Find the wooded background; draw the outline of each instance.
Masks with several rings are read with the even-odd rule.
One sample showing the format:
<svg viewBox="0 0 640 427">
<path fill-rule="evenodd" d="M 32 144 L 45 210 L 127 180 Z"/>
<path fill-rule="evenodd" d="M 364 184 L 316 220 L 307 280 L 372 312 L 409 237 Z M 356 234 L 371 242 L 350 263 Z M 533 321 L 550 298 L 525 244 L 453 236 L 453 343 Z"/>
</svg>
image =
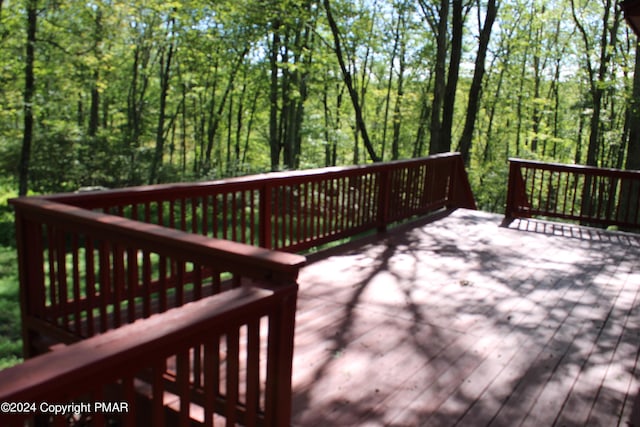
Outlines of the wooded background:
<svg viewBox="0 0 640 427">
<path fill-rule="evenodd" d="M 15 186 L 19 193 L 72 191 L 84 186 L 120 187 L 148 183 L 210 179 L 264 171 L 362 163 L 420 156 L 445 151 L 462 151 L 480 208 L 499 212 L 503 207 L 509 156 L 640 170 L 640 63 L 637 38 L 627 27 L 615 0 L 355 0 L 221 0 L 145 1 L 0 0 L 0 159 L 4 182 Z"/>
</svg>

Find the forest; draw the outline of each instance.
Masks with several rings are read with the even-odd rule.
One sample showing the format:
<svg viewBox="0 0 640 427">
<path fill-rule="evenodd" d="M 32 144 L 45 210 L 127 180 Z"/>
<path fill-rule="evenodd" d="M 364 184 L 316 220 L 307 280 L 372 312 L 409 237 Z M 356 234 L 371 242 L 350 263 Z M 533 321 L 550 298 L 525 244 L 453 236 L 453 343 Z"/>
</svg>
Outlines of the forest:
<svg viewBox="0 0 640 427">
<path fill-rule="evenodd" d="M 25 194 L 73 191 L 86 186 L 118 187 L 165 182 L 204 180 L 268 171 L 366 163 L 414 157 L 459 150 L 465 159 L 479 207 L 493 212 L 503 209 L 508 158 L 512 157 L 640 170 L 640 58 L 637 38 L 625 24 L 621 10 L 614 0 L 249 0 L 137 0 L 0 0 L 0 183 L 4 193 Z"/>
</svg>

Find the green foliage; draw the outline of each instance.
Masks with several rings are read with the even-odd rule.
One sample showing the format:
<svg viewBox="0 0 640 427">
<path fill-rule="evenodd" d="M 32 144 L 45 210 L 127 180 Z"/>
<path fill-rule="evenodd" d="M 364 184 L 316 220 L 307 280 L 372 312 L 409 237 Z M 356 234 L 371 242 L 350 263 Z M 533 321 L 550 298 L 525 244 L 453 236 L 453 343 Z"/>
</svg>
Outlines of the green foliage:
<svg viewBox="0 0 640 427">
<path fill-rule="evenodd" d="M 0 179 L 0 248 L 5 247 L 15 247 L 15 233 L 13 209 L 9 206 L 8 201 L 10 199 L 17 196 L 14 183 L 5 179 Z"/>
<path fill-rule="evenodd" d="M 0 246 L 0 338 L 0 369 L 8 367 L 20 362 L 22 359 L 22 345 L 20 319 L 20 310 L 18 292 L 18 286 L 17 263 L 15 249 Z"/>
<path fill-rule="evenodd" d="M 299 167 L 307 167 L 368 161 L 361 141 L 355 131 L 354 110 L 348 99 L 322 3 L 308 0 L 187 2 L 70 2 L 43 5 L 38 18 L 34 139 L 31 158 L 31 190 L 38 192 L 72 191 L 87 185 L 114 187 L 147 183 L 158 143 L 162 142 L 158 182 L 207 179 L 267 170 L 271 167 L 272 129 L 280 136 L 280 161 L 284 166 L 284 134 L 300 137 Z M 588 29 L 589 41 L 578 36 L 569 1 L 524 3 L 509 1 L 500 3 L 497 24 L 492 34 L 473 141 L 471 169 L 477 178 L 479 198 L 490 200 L 499 194 L 500 178 L 493 179 L 496 166 L 511 156 L 528 156 L 568 163 L 585 157 L 594 107 L 586 64 L 597 68 L 601 29 L 618 29 L 619 44 L 604 49 L 612 58 L 603 77 L 595 80 L 595 88 L 603 91 L 599 161 L 604 165 L 621 165 L 626 147 L 624 125 L 633 61 L 632 40 L 614 12 L 606 17 L 598 4 L 575 1 L 577 18 Z M 330 5 L 336 15 L 345 56 L 375 151 L 390 160 L 395 142 L 400 159 L 428 151 L 436 40 L 434 32 L 438 3 L 379 0 L 375 2 L 332 0 Z M 17 175 L 22 141 L 23 111 L 25 12 L 19 2 L 4 2 L 0 22 L 0 167 L 12 181 Z M 451 146 L 455 149 L 462 130 L 480 27 L 486 5 L 481 4 L 466 16 L 462 65 L 456 100 Z M 161 75 L 169 78 L 164 121 L 160 130 Z M 167 64 L 168 49 L 174 49 L 171 64 Z M 206 152 L 211 151 L 210 165 L 205 165 Z M 277 35 L 280 46 L 272 50 Z"/>
</svg>

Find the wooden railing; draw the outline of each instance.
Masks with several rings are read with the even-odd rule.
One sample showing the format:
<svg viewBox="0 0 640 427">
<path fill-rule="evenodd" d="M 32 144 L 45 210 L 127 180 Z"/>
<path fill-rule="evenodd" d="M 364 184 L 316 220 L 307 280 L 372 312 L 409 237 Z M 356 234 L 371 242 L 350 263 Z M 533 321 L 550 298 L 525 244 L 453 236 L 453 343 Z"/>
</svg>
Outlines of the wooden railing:
<svg viewBox="0 0 640 427">
<path fill-rule="evenodd" d="M 192 426 L 194 421 L 203 426 L 213 426 L 218 413 L 225 418 L 226 425 L 267 426 L 290 426 L 291 402 L 291 370 L 293 321 L 295 314 L 296 284 L 292 284 L 273 290 L 243 287 L 218 294 L 53 351 L 26 361 L 21 365 L 0 372 L 0 402 L 4 404 L 0 417 L 0 426 L 24 426 L 26 422 L 34 422 L 38 425 L 53 425 Z"/>
<path fill-rule="evenodd" d="M 364 166 L 261 175 L 213 182 L 150 186 L 97 192 L 14 199 L 20 278 L 24 352 L 26 359 L 67 344 L 66 355 L 78 353 L 77 360 L 90 360 L 83 340 L 96 343 L 101 334 L 117 337 L 120 330 L 141 319 L 148 323 L 175 308 L 203 298 L 226 298 L 249 283 L 277 292 L 294 284 L 304 257 L 279 251 L 299 251 L 369 230 L 383 230 L 390 224 L 435 211 L 460 207 L 476 209 L 460 154 L 445 154 L 427 158 Z M 290 410 L 291 351 L 295 297 L 288 297 L 278 311 L 285 318 L 269 330 L 267 354 L 278 354 L 278 367 L 267 367 L 266 379 L 278 377 L 277 395 L 270 396 L 274 386 L 265 385 L 264 414 Z M 145 379 L 136 372 L 109 368 L 126 396 L 133 396 L 132 382 Z M 176 380 L 177 388 L 208 408 L 210 398 L 195 398 L 202 372 L 189 380 Z M 178 366 L 187 366 L 193 372 L 205 356 L 189 347 L 176 354 Z M 252 350 L 239 362 L 253 378 L 262 358 Z M 254 331 L 256 324 L 252 312 L 238 309 L 243 328 Z M 143 353 L 135 345 L 112 357 L 127 360 Z M 71 397 L 70 383 L 64 388 L 53 388 L 50 394 Z M 58 368 L 52 363 L 41 362 L 43 367 L 48 366 L 52 376 Z M 107 365 L 91 361 L 92 369 L 107 369 Z M 139 367 L 145 372 L 156 368 L 155 362 Z M 156 388 L 157 378 L 150 374 L 148 382 Z M 41 357 L 52 358 L 60 349 Z M 257 341 L 252 331 L 246 340 Z M 233 398 L 227 407 L 239 406 Z M 12 368 L 26 374 L 24 366 Z M 234 419 L 227 410 L 226 418 Z"/>
<path fill-rule="evenodd" d="M 616 226 L 627 229 L 640 229 L 640 172 L 573 165 L 568 165 L 511 159 L 510 164 L 509 181 L 505 216 L 507 221 L 519 217 L 539 217 L 561 219 L 565 221 L 574 221 L 581 224 L 597 226 Z"/>
<path fill-rule="evenodd" d="M 12 201 L 16 209 L 24 345 L 26 358 L 47 351 L 50 346 L 61 342 L 67 344 L 167 310 L 238 285 L 245 279 L 269 280 L 276 283 L 294 283 L 304 257 L 191 234 L 177 230 L 92 211 L 39 198 L 24 198 Z"/>
<path fill-rule="evenodd" d="M 351 167 L 339 167 L 290 172 L 274 173 L 209 182 L 150 186 L 91 193 L 67 194 L 49 197 L 58 202 L 129 218 L 147 223 L 153 223 L 194 233 L 279 250 L 300 251 L 371 229 L 384 229 L 389 224 L 440 209 L 460 207 L 476 208 L 460 154 L 449 153 L 425 158 Z"/>
<path fill-rule="evenodd" d="M 214 409 L 230 420 L 241 419 L 248 426 L 263 420 L 269 425 L 285 425 L 290 416 L 292 352 L 298 271 L 305 261 L 304 257 L 206 237 L 63 204 L 44 198 L 15 199 L 20 274 L 23 335 L 25 358 L 41 355 L 0 375 L 0 402 L 67 403 L 73 401 L 114 400 L 113 396 L 132 405 L 139 400 L 149 400 L 135 413 L 160 417 L 166 412 L 169 393 L 180 397 L 179 418 L 193 417 L 187 410 L 189 399 L 208 414 Z M 172 309 L 196 300 L 203 301 L 190 307 Z M 271 291 L 246 290 L 249 286 L 265 288 Z M 226 365 L 226 383 L 219 368 Z M 239 378 L 246 378 L 241 396 Z M 143 393 L 145 386 L 153 391 L 148 397 Z"/>
</svg>

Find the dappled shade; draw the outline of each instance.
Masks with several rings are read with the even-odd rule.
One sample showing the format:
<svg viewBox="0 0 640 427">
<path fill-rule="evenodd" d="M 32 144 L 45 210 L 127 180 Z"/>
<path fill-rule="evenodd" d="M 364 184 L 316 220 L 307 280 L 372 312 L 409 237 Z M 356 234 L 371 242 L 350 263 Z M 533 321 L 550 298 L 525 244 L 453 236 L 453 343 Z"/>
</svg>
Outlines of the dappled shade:
<svg viewBox="0 0 640 427">
<path fill-rule="evenodd" d="M 635 308 L 640 276 L 635 268 L 640 250 L 640 237 L 626 234 L 527 220 L 517 220 L 508 228 L 499 227 L 502 216 L 459 209 L 446 218 L 414 228 L 406 228 L 332 252 L 304 268 L 301 273 L 294 367 L 294 426 L 323 425 L 411 426 L 422 425 L 520 425 L 616 425 L 627 420 L 638 383 L 634 376 L 640 326 Z"/>
</svg>

